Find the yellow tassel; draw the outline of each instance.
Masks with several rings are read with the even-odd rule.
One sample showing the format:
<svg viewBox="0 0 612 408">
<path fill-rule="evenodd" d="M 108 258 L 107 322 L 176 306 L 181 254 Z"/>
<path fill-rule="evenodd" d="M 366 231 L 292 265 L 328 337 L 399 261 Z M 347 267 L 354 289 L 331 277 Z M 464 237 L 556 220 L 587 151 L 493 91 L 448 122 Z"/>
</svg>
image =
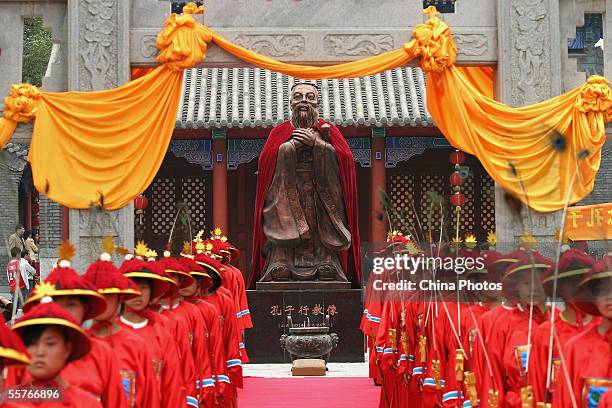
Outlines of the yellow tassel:
<svg viewBox="0 0 612 408">
<path fill-rule="evenodd" d="M 499 395 L 498 391 L 490 389 L 489 390 L 488 404 L 490 408 L 499 408 Z"/>
<path fill-rule="evenodd" d="M 403 351 L 406 355 L 408 352 L 408 341 L 407 334 L 406 332 L 402 332 L 400 336 L 400 340 Z"/>
<path fill-rule="evenodd" d="M 456 355 L 455 368 L 456 380 L 459 382 L 463 381 L 464 377 L 464 355 L 462 350 L 460 349 L 456 349 Z"/>
<path fill-rule="evenodd" d="M 420 335 L 419 338 L 419 347 L 420 359 L 421 363 L 426 363 L 427 361 L 427 353 L 426 349 L 427 339 L 425 336 Z"/>
<path fill-rule="evenodd" d="M 476 388 L 476 382 L 475 373 L 468 371 L 465 374 L 465 381 L 467 396 L 471 403 L 472 407 L 478 407 L 478 394 Z"/>
<path fill-rule="evenodd" d="M 520 393 L 521 401 L 522 405 L 520 406 L 523 408 L 534 408 L 534 400 L 533 387 L 531 386 L 527 386 L 522 388 L 521 389 Z"/>
<path fill-rule="evenodd" d="M 441 380 L 440 365 L 440 361 L 438 360 L 432 360 L 432 366 L 433 376 L 436 383 L 436 390 L 440 390 L 441 388 Z"/>
<path fill-rule="evenodd" d="M 390 346 L 393 350 L 396 350 L 397 349 L 397 345 L 396 343 L 397 339 L 396 334 L 396 329 L 389 329 L 388 333 L 388 337 L 387 340 Z"/>
</svg>

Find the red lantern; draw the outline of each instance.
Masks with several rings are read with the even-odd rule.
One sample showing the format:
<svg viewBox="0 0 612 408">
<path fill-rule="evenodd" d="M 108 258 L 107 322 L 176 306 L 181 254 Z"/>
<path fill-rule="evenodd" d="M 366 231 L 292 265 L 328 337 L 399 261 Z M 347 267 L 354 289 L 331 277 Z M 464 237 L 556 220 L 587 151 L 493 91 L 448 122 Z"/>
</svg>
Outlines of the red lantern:
<svg viewBox="0 0 612 408">
<path fill-rule="evenodd" d="M 32 227 L 37 227 L 41 224 L 40 223 L 39 217 L 33 217 L 31 223 Z"/>
<path fill-rule="evenodd" d="M 142 216 L 144 212 L 148 205 L 148 201 L 147 197 L 142 194 L 135 198 L 134 202 L 134 206 L 136 210 L 136 212 L 139 216 L 139 224 L 142 225 L 143 221 Z"/>
<path fill-rule="evenodd" d="M 451 195 L 450 199 L 451 205 L 455 207 L 459 207 L 464 205 L 466 201 L 464 194 L 460 193 L 456 193 L 452 195 Z"/>
<path fill-rule="evenodd" d="M 465 157 L 464 153 L 458 150 L 454 151 L 456 152 L 451 153 L 450 158 L 450 162 L 455 165 L 459 165 L 464 163 L 465 161 Z"/>
<path fill-rule="evenodd" d="M 452 173 L 450 177 L 450 182 L 451 186 L 459 186 L 463 185 L 464 181 L 459 172 L 456 171 Z"/>
<path fill-rule="evenodd" d="M 148 200 L 147 197 L 141 194 L 137 197 L 136 197 L 134 201 L 134 205 L 135 209 L 139 210 L 143 210 L 147 208 L 148 204 Z"/>
</svg>

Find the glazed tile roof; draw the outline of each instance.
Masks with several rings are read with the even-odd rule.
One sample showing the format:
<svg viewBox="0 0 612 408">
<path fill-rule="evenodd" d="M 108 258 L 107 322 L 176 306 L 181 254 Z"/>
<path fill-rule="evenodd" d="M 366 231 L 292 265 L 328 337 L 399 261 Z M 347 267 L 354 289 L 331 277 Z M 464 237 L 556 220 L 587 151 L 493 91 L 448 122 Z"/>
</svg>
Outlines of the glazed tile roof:
<svg viewBox="0 0 612 408">
<path fill-rule="evenodd" d="M 205 129 L 230 127 L 272 127 L 289 119 L 289 90 L 294 83 L 299 81 L 292 77 L 260 68 L 193 68 L 185 71 L 182 96 L 175 129 Z M 433 121 L 426 108 L 425 76 L 419 68 L 406 67 L 391 70 L 375 75 L 358 78 L 315 81 L 320 90 L 320 115 L 325 119 L 339 126 L 407 126 L 418 127 L 433 126 Z"/>
</svg>

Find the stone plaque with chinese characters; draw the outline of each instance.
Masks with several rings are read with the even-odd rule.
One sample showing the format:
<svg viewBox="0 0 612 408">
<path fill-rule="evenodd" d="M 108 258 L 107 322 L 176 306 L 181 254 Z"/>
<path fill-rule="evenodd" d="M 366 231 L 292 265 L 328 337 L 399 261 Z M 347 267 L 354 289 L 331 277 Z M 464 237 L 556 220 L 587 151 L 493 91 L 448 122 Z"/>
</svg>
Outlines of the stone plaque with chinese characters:
<svg viewBox="0 0 612 408">
<path fill-rule="evenodd" d="M 329 314 L 330 332 L 338 333 L 339 339 L 338 347 L 332 351 L 330 362 L 355 362 L 364 361 L 363 346 L 363 336 L 359 328 L 363 307 L 361 299 L 361 289 L 350 290 L 304 291 L 273 290 L 267 291 L 247 291 L 253 324 L 256 330 L 247 330 L 245 342 L 251 363 L 271 363 L 290 362 L 290 356 L 280 346 L 279 340 L 282 334 L 288 334 L 290 325 L 286 317 L 291 316 L 291 323 L 294 327 L 301 326 L 325 326 L 325 316 Z"/>
</svg>

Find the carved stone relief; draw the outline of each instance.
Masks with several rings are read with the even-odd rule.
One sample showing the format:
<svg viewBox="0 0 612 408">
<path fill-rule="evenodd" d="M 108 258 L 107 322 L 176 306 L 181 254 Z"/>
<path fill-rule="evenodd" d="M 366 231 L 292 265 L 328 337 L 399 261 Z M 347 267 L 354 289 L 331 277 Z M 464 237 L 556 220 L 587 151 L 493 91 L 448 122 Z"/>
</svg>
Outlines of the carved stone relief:
<svg viewBox="0 0 612 408">
<path fill-rule="evenodd" d="M 84 4 L 79 7 L 79 20 L 83 22 L 79 28 L 80 58 L 82 63 L 79 72 L 79 84 L 80 90 L 99 90 L 111 88 L 118 86 L 117 73 L 117 54 L 116 21 L 117 7 L 116 0 L 85 0 Z"/>
<path fill-rule="evenodd" d="M 336 56 L 367 56 L 379 54 L 393 50 L 393 36 L 386 34 L 331 34 L 325 36 L 323 40 L 323 46 L 327 53 Z"/>
<path fill-rule="evenodd" d="M 303 53 L 305 49 L 305 39 L 302 35 L 284 34 L 273 35 L 261 34 L 240 34 L 233 41 L 238 45 L 253 51 L 272 57 L 297 56 Z"/>
<path fill-rule="evenodd" d="M 140 49 L 142 57 L 147 58 L 152 58 L 156 56 L 158 52 L 158 49 L 156 45 L 156 36 L 152 35 L 144 35 L 142 38 L 141 47 Z"/>
<path fill-rule="evenodd" d="M 120 219 L 118 211 L 92 212 L 94 211 L 81 210 L 79 213 L 79 230 L 81 236 L 105 236 L 109 235 L 114 236 L 118 235 L 120 224 L 119 226 Z"/>
<path fill-rule="evenodd" d="M 512 40 L 512 102 L 514 106 L 530 105 L 551 97 L 550 70 L 551 48 L 550 33 L 550 25 L 548 19 L 549 11 L 545 0 L 514 0 L 511 9 L 511 26 L 514 34 Z"/>
<path fill-rule="evenodd" d="M 488 50 L 488 37 L 484 34 L 454 34 L 453 38 L 457 46 L 459 55 L 472 56 L 477 56 L 484 55 Z"/>
</svg>

